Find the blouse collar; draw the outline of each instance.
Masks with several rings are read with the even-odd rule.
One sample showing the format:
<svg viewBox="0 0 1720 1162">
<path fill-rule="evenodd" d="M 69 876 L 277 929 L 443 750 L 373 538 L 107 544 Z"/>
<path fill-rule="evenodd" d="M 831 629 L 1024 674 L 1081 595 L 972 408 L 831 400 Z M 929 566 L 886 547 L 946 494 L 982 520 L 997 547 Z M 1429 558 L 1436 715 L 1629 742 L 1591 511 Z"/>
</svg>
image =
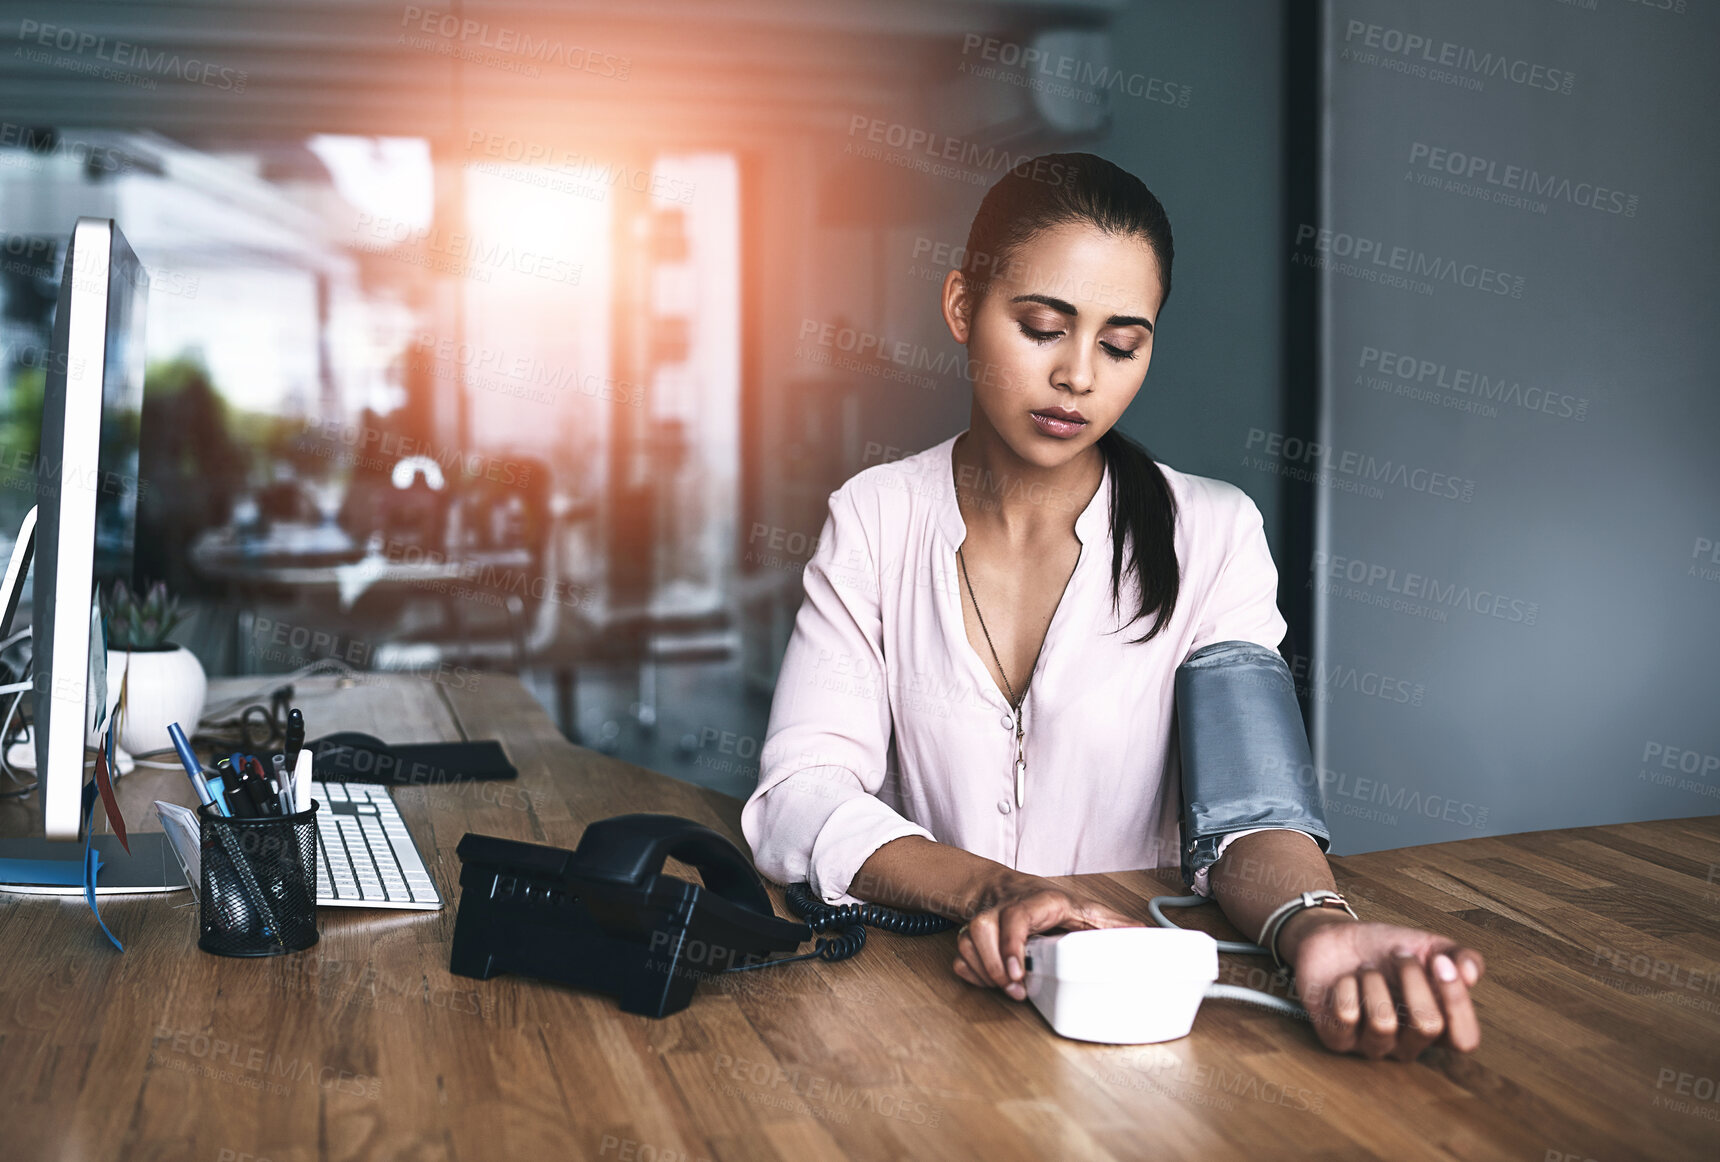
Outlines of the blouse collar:
<svg viewBox="0 0 1720 1162">
<path fill-rule="evenodd" d="M 967 530 L 956 500 L 953 453 L 954 444 L 965 431 L 949 438 L 928 452 L 928 471 L 936 471 L 939 484 L 937 511 L 939 526 L 952 551 L 965 541 Z M 1075 521 L 1075 533 L 1084 546 L 1104 539 L 1110 524 L 1110 475 L 1107 461 L 1097 491 Z"/>
</svg>

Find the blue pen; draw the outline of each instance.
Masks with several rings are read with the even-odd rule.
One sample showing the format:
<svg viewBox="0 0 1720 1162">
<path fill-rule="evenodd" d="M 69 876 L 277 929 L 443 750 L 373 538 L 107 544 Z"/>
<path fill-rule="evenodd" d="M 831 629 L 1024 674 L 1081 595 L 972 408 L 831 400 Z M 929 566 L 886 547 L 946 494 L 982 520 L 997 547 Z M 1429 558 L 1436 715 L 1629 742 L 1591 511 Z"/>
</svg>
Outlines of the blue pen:
<svg viewBox="0 0 1720 1162">
<path fill-rule="evenodd" d="M 180 725 L 176 722 L 168 725 L 168 733 L 202 805 L 209 805 L 216 800 L 204 778 L 200 763 Z"/>
<path fill-rule="evenodd" d="M 213 799 L 213 804 L 220 815 L 224 817 L 232 817 L 232 813 L 226 801 L 224 780 L 220 775 L 207 779 L 207 785 Z"/>
</svg>

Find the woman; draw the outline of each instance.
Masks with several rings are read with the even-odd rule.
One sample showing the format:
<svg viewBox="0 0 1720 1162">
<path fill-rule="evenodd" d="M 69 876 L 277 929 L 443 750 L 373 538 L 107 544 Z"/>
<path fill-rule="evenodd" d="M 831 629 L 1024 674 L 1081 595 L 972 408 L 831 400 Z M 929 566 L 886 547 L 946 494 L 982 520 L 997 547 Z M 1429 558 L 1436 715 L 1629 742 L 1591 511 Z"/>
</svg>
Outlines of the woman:
<svg viewBox="0 0 1720 1162">
<path fill-rule="evenodd" d="M 1092 154 L 1059 154 L 1017 167 L 985 195 L 959 267 L 944 278 L 941 307 L 952 337 L 967 348 L 974 393 L 968 430 L 916 455 L 861 471 L 830 496 L 830 514 L 804 576 L 806 595 L 779 675 L 757 788 L 743 809 L 742 826 L 762 872 L 783 883 L 807 880 L 827 902 L 863 899 L 963 918 L 954 970 L 964 981 L 1024 1000 L 1023 945 L 1037 931 L 1140 925 L 1088 894 L 1044 877 L 1169 865 L 1177 858 L 1180 793 L 1172 737 L 1174 672 L 1194 651 L 1221 641 L 1279 648 L 1287 627 L 1275 605 L 1277 577 L 1255 505 L 1233 485 L 1171 470 L 1113 428 L 1141 386 L 1170 282 L 1173 238 L 1161 204 L 1138 179 Z M 1480 1038 L 1468 992 L 1484 971 L 1480 954 L 1430 932 L 1359 920 L 1344 911 L 1292 903 L 1302 892 L 1335 888 L 1319 842 L 1309 832 L 1282 827 L 1230 831 L 1190 886 L 1215 900 L 1248 936 L 1286 913 L 1275 939 L 1322 1041 L 1335 1051 L 1411 1059 L 1435 1041 L 1469 1052 Z"/>
</svg>

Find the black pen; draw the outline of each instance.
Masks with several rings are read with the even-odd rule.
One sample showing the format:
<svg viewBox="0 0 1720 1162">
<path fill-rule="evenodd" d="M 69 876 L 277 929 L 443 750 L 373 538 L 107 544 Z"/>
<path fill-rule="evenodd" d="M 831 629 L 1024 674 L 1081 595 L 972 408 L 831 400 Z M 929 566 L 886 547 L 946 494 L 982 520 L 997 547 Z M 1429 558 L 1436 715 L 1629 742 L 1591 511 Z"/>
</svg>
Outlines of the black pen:
<svg viewBox="0 0 1720 1162">
<path fill-rule="evenodd" d="M 238 818 L 252 818 L 257 815 L 249 796 L 242 791 L 242 781 L 236 773 L 233 784 L 225 788 L 225 796 L 230 816 Z"/>
<path fill-rule="evenodd" d="M 305 738 L 305 722 L 302 712 L 294 706 L 289 711 L 284 743 L 285 749 L 285 766 L 290 771 L 296 770 L 298 754 L 302 748 Z"/>
<path fill-rule="evenodd" d="M 250 808 L 247 814 L 251 817 L 266 817 L 269 813 L 267 809 L 268 793 L 248 767 L 252 760 L 249 756 L 235 754 L 232 758 L 232 764 L 240 781 L 237 788 Z"/>
</svg>

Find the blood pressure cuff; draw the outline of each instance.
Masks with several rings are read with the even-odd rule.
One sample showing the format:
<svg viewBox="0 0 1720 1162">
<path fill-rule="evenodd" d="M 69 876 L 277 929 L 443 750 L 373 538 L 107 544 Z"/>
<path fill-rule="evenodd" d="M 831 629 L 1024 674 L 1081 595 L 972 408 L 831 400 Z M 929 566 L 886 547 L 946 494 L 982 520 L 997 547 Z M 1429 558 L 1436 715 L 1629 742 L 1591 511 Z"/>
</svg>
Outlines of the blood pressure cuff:
<svg viewBox="0 0 1720 1162">
<path fill-rule="evenodd" d="M 1315 838 L 1323 852 L 1330 848 L 1322 798 L 1289 668 L 1278 652 L 1248 641 L 1224 641 L 1198 649 L 1176 670 L 1175 707 L 1180 745 L 1183 799 L 1181 871 L 1192 891 L 1195 875 L 1216 861 L 1219 844 L 1225 834 L 1254 827 L 1284 827 L 1302 831 Z"/>
</svg>

